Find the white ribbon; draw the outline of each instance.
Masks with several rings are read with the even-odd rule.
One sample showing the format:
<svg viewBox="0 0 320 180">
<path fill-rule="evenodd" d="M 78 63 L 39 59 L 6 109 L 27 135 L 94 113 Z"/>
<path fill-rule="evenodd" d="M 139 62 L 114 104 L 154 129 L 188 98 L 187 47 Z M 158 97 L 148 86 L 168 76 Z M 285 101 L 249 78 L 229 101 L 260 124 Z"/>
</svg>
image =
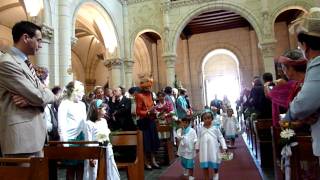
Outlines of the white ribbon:
<svg viewBox="0 0 320 180">
<path fill-rule="evenodd" d="M 281 168 L 282 172 L 284 169 L 285 173 L 285 180 L 290 180 L 291 178 L 291 172 L 290 161 L 290 157 L 292 154 L 291 147 L 297 146 L 299 144 L 296 142 L 294 142 L 284 146 L 281 151 Z"/>
</svg>

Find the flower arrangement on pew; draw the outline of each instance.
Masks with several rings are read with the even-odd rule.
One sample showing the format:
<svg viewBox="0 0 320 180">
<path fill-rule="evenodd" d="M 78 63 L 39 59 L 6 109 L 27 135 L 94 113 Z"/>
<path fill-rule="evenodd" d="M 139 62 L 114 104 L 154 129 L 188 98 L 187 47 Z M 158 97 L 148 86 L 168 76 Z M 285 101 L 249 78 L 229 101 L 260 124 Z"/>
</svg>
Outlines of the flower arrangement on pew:
<svg viewBox="0 0 320 180">
<path fill-rule="evenodd" d="M 290 163 L 290 158 L 292 155 L 291 147 L 297 146 L 298 144 L 296 141 L 296 134 L 294 130 L 290 128 L 291 126 L 290 122 L 284 122 L 284 123 L 282 126 L 282 130 L 280 133 L 280 144 L 282 148 L 281 153 L 281 170 L 283 170 L 285 174 L 285 180 L 290 179 L 291 170 Z"/>
</svg>

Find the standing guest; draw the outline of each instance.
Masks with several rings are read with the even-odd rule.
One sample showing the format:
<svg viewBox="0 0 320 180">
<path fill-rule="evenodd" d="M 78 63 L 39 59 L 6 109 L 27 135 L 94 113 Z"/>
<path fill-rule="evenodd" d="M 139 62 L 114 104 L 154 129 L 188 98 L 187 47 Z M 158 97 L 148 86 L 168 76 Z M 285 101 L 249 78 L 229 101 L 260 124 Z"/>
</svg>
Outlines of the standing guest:
<svg viewBox="0 0 320 180">
<path fill-rule="evenodd" d="M 111 101 L 113 95 L 112 91 L 113 90 L 105 86 L 104 91 L 104 101 L 105 103 L 109 103 L 109 101 Z"/>
<path fill-rule="evenodd" d="M 127 97 L 123 96 L 121 89 L 121 88 L 118 87 L 113 89 L 113 96 L 111 101 L 109 101 L 110 112 L 110 116 L 113 127 L 110 127 L 112 131 L 118 130 L 127 131 L 132 131 L 136 130 L 136 127 L 133 121 L 131 114 L 131 101 Z"/>
<path fill-rule="evenodd" d="M 178 98 L 177 99 L 176 106 L 177 104 L 177 114 L 179 119 L 185 118 L 188 115 L 190 115 L 190 112 L 187 106 L 187 102 L 185 98 L 185 97 L 187 94 L 187 90 L 182 88 L 180 90 L 180 94 Z"/>
<path fill-rule="evenodd" d="M 140 118 L 137 123 L 138 127 L 143 133 L 143 139 L 145 159 L 145 169 L 150 170 L 153 168 L 160 168 L 155 158 L 155 154 L 159 147 L 160 143 L 156 126 L 155 120 L 156 116 L 152 94 L 150 90 L 154 81 L 148 76 L 144 75 L 145 76 L 140 76 L 140 92 L 136 94 L 137 114 Z"/>
<path fill-rule="evenodd" d="M 87 117 L 85 104 L 81 101 L 84 94 L 84 87 L 82 83 L 78 81 L 70 81 L 66 86 L 66 95 L 60 104 L 58 111 L 58 118 L 60 141 L 81 141 L 85 139 L 85 127 L 86 117 Z M 67 179 L 74 179 L 75 174 L 77 180 L 82 179 L 83 173 L 83 161 L 66 161 L 64 162 L 67 166 Z"/>
<path fill-rule="evenodd" d="M 189 180 L 193 180 L 194 179 L 193 175 L 194 161 L 195 155 L 196 157 L 195 145 L 197 141 L 197 136 L 196 132 L 191 126 L 191 118 L 187 117 L 188 118 L 183 118 L 181 121 L 181 125 L 183 127 L 179 129 L 178 137 L 179 141 L 178 156 L 180 156 L 181 160 L 182 167 L 183 167 L 185 171 L 184 174 L 185 176 L 189 176 Z"/>
<path fill-rule="evenodd" d="M 105 94 L 104 96 L 104 91 L 102 87 L 103 86 L 96 86 L 94 89 L 95 99 L 99 99 L 104 100 Z"/>
<path fill-rule="evenodd" d="M 0 94 L 1 98 L 0 103 L 0 140 L 2 152 L 6 157 L 28 157 L 41 156 L 43 155 L 42 150 L 44 145 L 46 134 L 46 123 L 43 119 L 43 112 L 46 105 L 55 101 L 55 97 L 51 90 L 43 85 L 36 76 L 34 68 L 28 57 L 30 55 L 35 55 L 41 47 L 42 36 L 40 27 L 28 21 L 22 21 L 15 24 L 12 29 L 12 33 L 14 44 L 10 51 L 0 57 Z"/>
<path fill-rule="evenodd" d="M 301 50 L 296 49 L 287 51 L 284 55 L 279 57 L 277 61 L 281 64 L 283 72 L 289 80 L 287 83 L 287 81 L 279 80 L 275 81 L 275 86 L 269 86 L 268 82 L 265 85 L 265 92 L 267 96 L 271 99 L 272 103 L 272 114 L 273 126 L 279 126 L 279 119 L 280 121 L 279 115 L 281 111 L 281 106 L 286 111 L 288 108 L 290 103 L 298 93 L 301 89 L 304 80 L 307 63 L 307 60 L 303 56 Z"/>
<path fill-rule="evenodd" d="M 301 89 L 297 95 L 290 104 L 284 120 L 290 121 L 297 120 L 305 121 L 304 119 L 314 114 L 318 115 L 314 122 L 309 122 L 311 125 L 311 131 L 313 152 L 315 156 L 319 157 L 319 165 L 320 163 L 320 118 L 319 114 L 320 104 L 320 96 L 319 92 L 320 84 L 320 75 L 319 77 L 320 69 L 320 8 L 315 7 L 310 9 L 309 13 L 300 20 L 297 32 L 298 43 L 300 48 L 303 52 L 305 56 L 308 61 L 307 68 L 303 85 Z M 284 124 L 282 120 L 281 122 L 282 126 Z"/>
<path fill-rule="evenodd" d="M 215 94 L 215 98 L 210 102 L 210 107 L 213 111 L 214 108 L 216 108 L 217 113 L 219 116 L 221 111 L 222 105 L 222 101 L 217 98 L 217 94 Z"/>
<path fill-rule="evenodd" d="M 132 87 L 128 90 L 129 96 L 129 98 L 131 102 L 131 115 L 135 125 L 137 125 L 137 120 L 140 118 L 137 116 L 136 109 L 136 104 L 135 95 L 140 91 L 139 87 Z"/>
<path fill-rule="evenodd" d="M 214 120 L 214 116 L 212 112 L 210 111 L 205 111 L 201 116 L 201 120 L 204 123 L 198 135 L 198 140 L 196 145 L 196 149 L 199 150 L 199 154 L 200 166 L 203 170 L 205 180 L 213 179 L 214 180 L 218 180 L 219 178 L 218 171 L 220 164 L 221 161 L 219 157 L 220 147 L 220 143 L 224 152 L 228 149 L 227 148 L 225 141 L 221 132 L 219 129 L 212 126 L 212 121 Z M 209 168 L 213 170 L 213 178 L 210 178 Z"/>
</svg>

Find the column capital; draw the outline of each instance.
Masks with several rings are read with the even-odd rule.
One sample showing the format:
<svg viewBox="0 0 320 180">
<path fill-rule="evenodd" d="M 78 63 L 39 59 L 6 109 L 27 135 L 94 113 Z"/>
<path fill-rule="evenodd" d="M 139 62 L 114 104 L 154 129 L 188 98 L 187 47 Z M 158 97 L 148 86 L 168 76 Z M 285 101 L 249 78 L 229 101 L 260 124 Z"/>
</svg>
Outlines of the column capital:
<svg viewBox="0 0 320 180">
<path fill-rule="evenodd" d="M 121 64 L 122 64 L 122 60 L 119 58 L 112 58 L 108 59 L 105 59 L 104 61 L 104 65 L 109 68 L 111 67 L 114 68 L 120 68 Z"/>
<path fill-rule="evenodd" d="M 85 79 L 85 84 L 89 86 L 94 86 L 96 82 L 96 80 L 94 79 Z"/>
<path fill-rule="evenodd" d="M 262 55 L 263 56 L 269 57 L 271 56 L 273 57 L 275 52 L 276 46 L 276 40 L 269 40 L 267 41 L 266 41 L 259 43 L 259 48 L 261 49 Z"/>
<path fill-rule="evenodd" d="M 175 67 L 176 59 L 176 54 L 165 54 L 161 57 L 163 57 L 163 59 L 165 62 L 168 68 L 173 68 Z"/>
<path fill-rule="evenodd" d="M 73 46 L 77 43 L 78 39 L 77 37 L 71 37 L 71 46 Z"/>
<path fill-rule="evenodd" d="M 54 34 L 54 29 L 51 27 L 45 24 L 42 24 L 41 27 L 41 31 L 43 39 L 46 40 L 50 41 Z"/>
<path fill-rule="evenodd" d="M 124 64 L 126 68 L 133 68 L 135 62 L 133 60 L 127 59 L 129 60 L 124 60 Z"/>
</svg>

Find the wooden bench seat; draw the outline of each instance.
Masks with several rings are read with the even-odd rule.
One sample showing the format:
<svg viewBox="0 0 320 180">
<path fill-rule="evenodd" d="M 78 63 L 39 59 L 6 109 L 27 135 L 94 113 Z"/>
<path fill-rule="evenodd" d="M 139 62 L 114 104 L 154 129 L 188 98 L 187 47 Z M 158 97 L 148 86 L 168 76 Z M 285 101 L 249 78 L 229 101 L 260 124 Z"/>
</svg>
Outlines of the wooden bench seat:
<svg viewBox="0 0 320 180">
<path fill-rule="evenodd" d="M 114 147 L 121 146 L 135 146 L 136 148 L 136 157 L 134 161 L 135 162 L 116 162 L 118 169 L 126 169 L 127 171 L 127 176 L 129 180 L 140 180 L 144 179 L 144 156 L 143 151 L 144 153 L 143 146 L 143 139 L 142 132 L 140 131 L 119 131 L 121 132 L 116 132 L 112 134 L 111 140 L 112 144 Z"/>
<path fill-rule="evenodd" d="M 44 156 L 49 160 L 79 160 L 94 159 L 98 159 L 98 165 L 97 180 L 105 180 L 106 174 L 107 176 L 106 169 L 106 149 L 105 147 L 93 146 L 84 146 L 87 145 L 94 144 L 98 145 L 98 142 L 84 141 L 65 142 L 57 141 L 49 141 L 49 146 L 45 147 L 44 148 Z M 61 146 L 64 144 L 76 144 L 81 145 L 83 146 L 71 147 L 67 147 Z"/>
<path fill-rule="evenodd" d="M 254 132 L 256 136 L 256 147 L 258 156 L 262 167 L 272 167 L 273 165 L 272 140 L 271 129 L 270 129 L 272 126 L 272 119 L 258 119 L 254 121 Z"/>
<path fill-rule="evenodd" d="M 48 160 L 45 158 L 0 158 L 0 179 L 3 180 L 46 180 L 49 178 L 48 173 Z"/>
</svg>

